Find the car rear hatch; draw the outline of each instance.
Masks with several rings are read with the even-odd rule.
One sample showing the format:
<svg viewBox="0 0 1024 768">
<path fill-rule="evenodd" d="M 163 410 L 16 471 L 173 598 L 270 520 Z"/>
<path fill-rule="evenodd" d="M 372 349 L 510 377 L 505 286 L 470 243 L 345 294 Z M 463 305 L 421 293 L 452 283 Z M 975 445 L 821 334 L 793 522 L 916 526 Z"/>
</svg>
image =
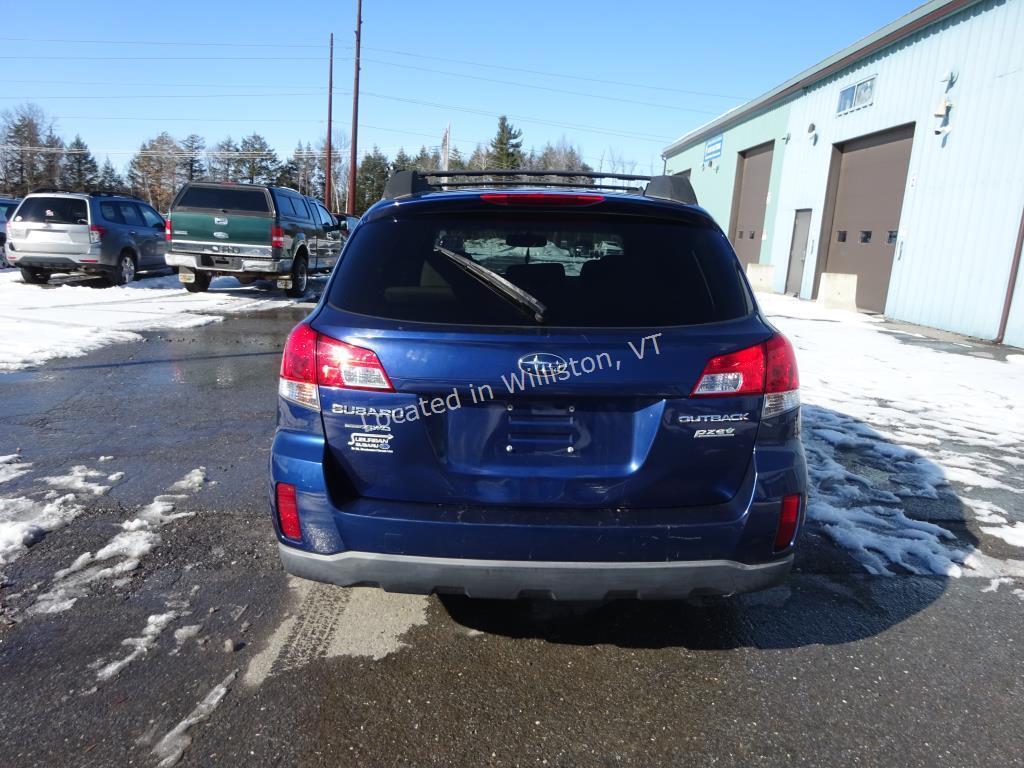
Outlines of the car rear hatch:
<svg viewBox="0 0 1024 768">
<path fill-rule="evenodd" d="M 22 203 L 13 219 L 8 225 L 8 235 L 21 255 L 43 254 L 75 257 L 88 254 L 91 246 L 89 209 L 88 200 L 80 197 L 54 195 L 28 197 Z"/>
<path fill-rule="evenodd" d="M 534 206 L 529 212 L 485 210 L 372 220 L 359 228 L 332 283 L 328 304 L 311 325 L 322 337 L 317 365 L 352 369 L 318 390 L 332 466 L 361 497 L 391 501 L 476 505 L 626 508 L 705 506 L 728 502 L 742 485 L 752 458 L 762 399 L 761 389 L 738 395 L 690 397 L 711 359 L 765 342 L 772 332 L 757 316 L 731 250 L 715 226 L 697 214 L 676 221 Z M 518 305 L 466 261 L 500 275 L 545 305 L 538 322 L 536 306 Z"/>
<path fill-rule="evenodd" d="M 170 251 L 209 254 L 207 266 L 214 266 L 217 261 L 239 256 L 250 258 L 271 258 L 274 222 L 273 203 L 269 192 L 265 188 L 230 185 L 209 185 L 193 184 L 184 188 L 171 208 L 169 228 Z"/>
</svg>

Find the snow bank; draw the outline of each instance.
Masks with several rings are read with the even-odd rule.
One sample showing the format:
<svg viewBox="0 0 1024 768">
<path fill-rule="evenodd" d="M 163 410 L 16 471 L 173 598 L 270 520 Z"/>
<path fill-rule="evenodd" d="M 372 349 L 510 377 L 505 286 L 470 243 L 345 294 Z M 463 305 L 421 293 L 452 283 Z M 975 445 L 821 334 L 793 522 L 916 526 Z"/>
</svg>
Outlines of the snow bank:
<svg viewBox="0 0 1024 768">
<path fill-rule="evenodd" d="M 77 357 L 109 344 L 139 340 L 139 331 L 190 328 L 220 321 L 225 314 L 287 306 L 289 301 L 268 298 L 259 288 L 242 286 L 233 278 L 218 278 L 209 293 L 193 294 L 186 292 L 175 276 L 146 279 L 123 287 L 98 288 L 86 285 L 36 286 L 23 283 L 18 270 L 3 270 L 0 276 L 0 371 L 26 368 L 58 357 Z"/>
<path fill-rule="evenodd" d="M 903 511 L 903 501 L 914 497 L 933 500 L 956 493 L 965 511 L 975 516 L 983 532 L 1024 547 L 1024 521 L 1009 525 L 1010 512 L 999 506 L 967 497 L 972 489 L 981 488 L 1017 499 L 1011 507 L 1019 517 L 1024 513 L 1024 413 L 1024 366 L 968 355 L 936 350 L 919 343 L 900 340 L 921 335 L 890 331 L 878 317 L 822 308 L 815 303 L 766 293 L 757 299 L 774 324 L 793 341 L 799 361 L 803 404 L 803 435 L 811 483 L 808 516 L 834 542 L 849 551 L 869 572 L 884 575 L 906 572 L 950 576 L 970 575 L 992 579 L 1024 577 L 1024 561 L 999 560 L 974 549 L 958 549 L 951 533 L 940 526 L 910 518 Z"/>
</svg>

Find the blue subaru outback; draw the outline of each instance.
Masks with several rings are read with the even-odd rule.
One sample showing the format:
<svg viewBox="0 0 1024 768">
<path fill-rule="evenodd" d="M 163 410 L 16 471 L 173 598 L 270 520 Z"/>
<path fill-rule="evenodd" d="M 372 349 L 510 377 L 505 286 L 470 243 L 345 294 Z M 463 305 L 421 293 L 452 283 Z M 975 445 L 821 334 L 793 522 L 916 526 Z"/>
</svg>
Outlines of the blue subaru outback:
<svg viewBox="0 0 1024 768">
<path fill-rule="evenodd" d="M 806 503 L 806 466 L 799 435 L 799 383 L 793 348 L 762 316 L 728 241 L 681 177 L 624 177 L 619 182 L 648 182 L 639 188 L 555 187 L 549 171 L 540 185 L 523 189 L 494 171 L 486 183 L 470 173 L 426 175 L 400 171 L 353 231 L 318 306 L 288 337 L 280 371 L 278 421 L 271 461 L 272 516 L 283 566 L 293 575 L 343 585 L 376 585 L 393 592 L 452 593 L 489 598 L 548 597 L 557 599 L 670 598 L 751 591 L 779 583 L 790 569 Z"/>
</svg>

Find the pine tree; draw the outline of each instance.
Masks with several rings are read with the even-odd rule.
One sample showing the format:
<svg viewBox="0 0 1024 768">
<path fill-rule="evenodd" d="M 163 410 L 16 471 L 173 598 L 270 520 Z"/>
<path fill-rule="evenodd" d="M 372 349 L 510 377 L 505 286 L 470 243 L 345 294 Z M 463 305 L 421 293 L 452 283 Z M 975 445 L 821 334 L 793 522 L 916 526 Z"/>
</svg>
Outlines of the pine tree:
<svg viewBox="0 0 1024 768">
<path fill-rule="evenodd" d="M 252 184 L 273 184 L 278 174 L 279 162 L 277 156 L 264 137 L 254 132 L 249 136 L 243 138 L 240 144 L 241 161 L 240 165 L 242 180 Z"/>
<path fill-rule="evenodd" d="M 497 169 L 516 169 L 521 168 L 524 160 L 522 149 L 522 131 L 516 128 L 509 123 L 506 116 L 502 115 L 499 119 L 497 133 L 491 141 L 487 159 L 490 167 Z"/>
<path fill-rule="evenodd" d="M 216 181 L 240 181 L 241 171 L 238 144 L 229 136 L 213 146 L 207 155 L 210 177 Z"/>
<path fill-rule="evenodd" d="M 125 181 L 115 168 L 107 156 L 100 172 L 96 186 L 97 191 L 112 194 L 121 194 L 125 192 Z"/>
<path fill-rule="evenodd" d="M 415 166 L 415 162 L 413 158 L 405 152 L 404 148 L 401 148 L 393 160 L 392 166 L 395 171 L 406 170 L 412 170 Z"/>
<path fill-rule="evenodd" d="M 457 147 L 451 147 L 449 153 L 449 170 L 466 170 L 466 162 L 461 153 Z"/>
<path fill-rule="evenodd" d="M 181 143 L 182 156 L 180 162 L 181 174 L 185 181 L 199 180 L 205 176 L 207 172 L 203 157 L 203 153 L 206 147 L 205 138 L 193 133 L 184 138 Z"/>
<path fill-rule="evenodd" d="M 388 157 L 375 145 L 372 151 L 364 157 L 358 168 L 355 207 L 356 215 L 360 215 L 372 205 L 381 199 L 390 171 Z"/>
<path fill-rule="evenodd" d="M 413 166 L 415 170 L 422 171 L 429 171 L 434 170 L 439 166 L 435 163 L 432 155 L 425 146 L 421 146 L 419 153 L 413 161 Z"/>
<path fill-rule="evenodd" d="M 43 141 L 43 146 L 45 150 L 44 158 L 42 183 L 49 187 L 60 187 L 61 175 L 64 162 L 64 142 L 62 138 L 55 134 L 51 127 Z"/>
<path fill-rule="evenodd" d="M 80 136 L 76 134 L 74 139 L 65 149 L 65 161 L 61 170 L 60 181 L 60 187 L 68 191 L 91 192 L 95 190 L 98 180 L 99 169 L 95 159 Z"/>
</svg>

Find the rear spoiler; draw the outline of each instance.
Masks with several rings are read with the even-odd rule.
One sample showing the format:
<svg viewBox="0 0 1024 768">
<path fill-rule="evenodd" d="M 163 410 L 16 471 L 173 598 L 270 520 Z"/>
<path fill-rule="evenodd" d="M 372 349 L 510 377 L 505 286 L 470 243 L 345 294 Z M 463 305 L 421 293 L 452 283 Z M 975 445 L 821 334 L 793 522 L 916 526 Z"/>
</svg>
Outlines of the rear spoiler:
<svg viewBox="0 0 1024 768">
<path fill-rule="evenodd" d="M 427 171 L 396 171 L 387 181 L 382 200 L 396 199 L 424 193 L 468 187 L 543 187 L 625 191 L 690 205 L 697 205 L 697 199 L 689 179 L 684 176 L 653 176 L 570 170 L 518 170 L 497 169 L 491 170 Z M 630 184 L 617 182 L 643 182 L 643 184 Z"/>
</svg>

